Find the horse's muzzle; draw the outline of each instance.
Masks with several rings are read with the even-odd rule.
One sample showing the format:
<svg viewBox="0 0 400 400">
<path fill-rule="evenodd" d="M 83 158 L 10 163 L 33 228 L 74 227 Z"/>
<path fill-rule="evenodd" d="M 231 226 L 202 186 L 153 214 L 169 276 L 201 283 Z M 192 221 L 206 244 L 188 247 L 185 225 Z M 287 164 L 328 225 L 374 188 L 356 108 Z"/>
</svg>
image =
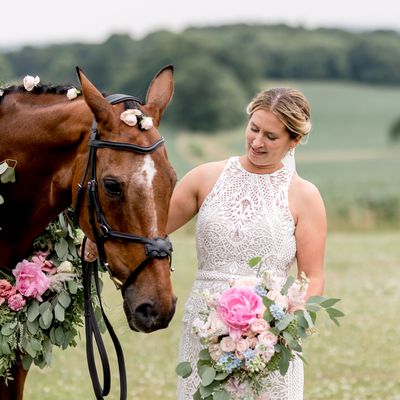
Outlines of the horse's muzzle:
<svg viewBox="0 0 400 400">
<path fill-rule="evenodd" d="M 169 306 L 161 305 L 151 300 L 147 300 L 136 305 L 135 302 L 132 302 L 132 297 L 128 295 L 124 297 L 124 309 L 127 319 L 129 325 L 132 330 L 147 333 L 162 329 L 167 328 L 175 312 L 175 308 L 177 299 L 174 295 Z"/>
</svg>

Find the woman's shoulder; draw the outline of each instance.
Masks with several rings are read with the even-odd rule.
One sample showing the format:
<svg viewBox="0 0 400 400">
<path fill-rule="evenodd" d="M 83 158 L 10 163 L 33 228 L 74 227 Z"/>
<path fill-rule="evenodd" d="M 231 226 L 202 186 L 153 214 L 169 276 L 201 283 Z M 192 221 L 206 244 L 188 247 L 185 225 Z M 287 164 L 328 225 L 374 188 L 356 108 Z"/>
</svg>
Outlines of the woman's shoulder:
<svg viewBox="0 0 400 400">
<path fill-rule="evenodd" d="M 214 161 L 201 164 L 195 167 L 187 173 L 192 177 L 190 178 L 192 178 L 196 177 L 201 179 L 205 178 L 209 178 L 220 174 L 224 168 L 228 161 L 227 159 L 224 160 Z"/>
<path fill-rule="evenodd" d="M 316 185 L 309 181 L 303 178 L 296 174 L 294 174 L 291 183 L 289 187 L 289 202 L 292 214 L 297 216 L 304 213 L 308 214 L 311 212 L 324 212 L 324 203 L 321 195 L 319 190 Z"/>
</svg>

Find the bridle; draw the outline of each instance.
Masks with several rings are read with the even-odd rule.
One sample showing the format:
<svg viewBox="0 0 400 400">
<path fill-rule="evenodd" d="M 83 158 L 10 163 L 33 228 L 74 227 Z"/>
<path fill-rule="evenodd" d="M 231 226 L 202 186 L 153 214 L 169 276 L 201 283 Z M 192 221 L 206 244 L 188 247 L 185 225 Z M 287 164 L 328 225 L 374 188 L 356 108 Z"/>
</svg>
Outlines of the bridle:
<svg viewBox="0 0 400 400">
<path fill-rule="evenodd" d="M 139 154 L 150 154 L 166 141 L 162 137 L 151 145 L 147 147 L 129 143 L 100 140 L 96 122 L 94 120 L 89 144 L 89 152 L 83 176 L 78 188 L 74 208 L 76 217 L 78 221 L 84 193 L 85 182 L 89 176 L 87 187 L 89 220 L 98 251 L 100 265 L 109 272 L 110 276 L 117 288 L 124 292 L 128 286 L 132 283 L 143 269 L 155 258 L 161 259 L 168 257 L 171 271 L 172 245 L 168 236 L 151 238 L 114 230 L 107 221 L 100 204 L 98 192 L 98 185 L 96 171 L 97 148 L 106 148 L 121 151 L 127 151 Z M 100 291 L 98 277 L 97 262 L 89 263 L 84 260 L 84 252 L 86 241 L 86 236 L 82 246 L 82 260 L 85 307 L 86 348 L 87 352 L 88 365 L 93 387 L 98 400 L 109 394 L 110 386 L 110 373 L 108 360 L 97 322 L 95 318 L 91 300 L 92 274 L 95 283 L 103 318 L 113 342 L 118 358 L 120 377 L 120 399 L 125 400 L 127 394 L 125 364 L 122 349 L 113 329 L 104 312 L 100 297 Z M 124 240 L 144 245 L 146 257 L 130 274 L 124 282 L 115 277 L 107 262 L 104 243 L 113 239 Z M 94 359 L 93 342 L 93 334 L 96 341 L 103 369 L 103 386 L 100 385 Z M 105 98 L 112 105 L 127 101 L 143 104 L 137 97 L 120 94 L 115 94 Z"/>
</svg>

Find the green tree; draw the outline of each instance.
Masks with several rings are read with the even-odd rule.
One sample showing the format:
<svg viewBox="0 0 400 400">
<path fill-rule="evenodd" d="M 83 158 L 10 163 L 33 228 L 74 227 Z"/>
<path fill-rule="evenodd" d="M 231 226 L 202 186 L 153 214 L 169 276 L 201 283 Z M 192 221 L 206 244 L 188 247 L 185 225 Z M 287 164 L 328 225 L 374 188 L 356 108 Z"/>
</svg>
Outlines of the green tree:
<svg viewBox="0 0 400 400">
<path fill-rule="evenodd" d="M 391 141 L 400 141 L 400 117 L 393 122 L 389 130 L 389 136 Z"/>
</svg>

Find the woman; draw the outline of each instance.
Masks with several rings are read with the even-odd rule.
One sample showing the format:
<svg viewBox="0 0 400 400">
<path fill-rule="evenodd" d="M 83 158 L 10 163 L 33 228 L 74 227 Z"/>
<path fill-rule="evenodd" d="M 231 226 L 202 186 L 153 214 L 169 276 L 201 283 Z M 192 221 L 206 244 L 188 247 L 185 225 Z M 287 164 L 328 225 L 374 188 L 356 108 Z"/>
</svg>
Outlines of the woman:
<svg viewBox="0 0 400 400">
<path fill-rule="evenodd" d="M 249 121 L 246 130 L 246 149 L 244 155 L 226 160 L 208 163 L 195 168 L 185 175 L 174 191 L 171 202 L 168 227 L 169 232 L 175 231 L 197 214 L 196 236 L 199 268 L 191 295 L 185 306 L 179 359 L 194 362 L 201 347 L 198 339 L 192 331 L 192 322 L 204 306 L 200 298 L 194 295 L 195 291 L 207 289 L 212 292 L 226 289 L 232 279 L 255 275 L 255 271 L 248 266 L 248 260 L 259 255 L 263 260 L 262 269 L 285 281 L 292 265 L 296 260 L 298 276 L 303 272 L 309 277 L 308 296 L 322 295 L 324 282 L 323 269 L 326 232 L 326 219 L 323 201 L 317 188 L 309 182 L 299 177 L 294 170 L 284 166 L 282 161 L 286 155 L 292 153 L 302 138 L 308 134 L 311 128 L 309 105 L 301 92 L 293 89 L 279 88 L 260 92 L 248 106 Z M 303 398 L 303 366 L 301 360 L 292 361 L 288 373 L 283 377 L 277 372 L 270 375 L 264 397 L 273 400 L 297 400 Z M 192 374 L 189 378 L 179 380 L 178 400 L 191 400 L 199 382 L 198 375 Z"/>
</svg>

